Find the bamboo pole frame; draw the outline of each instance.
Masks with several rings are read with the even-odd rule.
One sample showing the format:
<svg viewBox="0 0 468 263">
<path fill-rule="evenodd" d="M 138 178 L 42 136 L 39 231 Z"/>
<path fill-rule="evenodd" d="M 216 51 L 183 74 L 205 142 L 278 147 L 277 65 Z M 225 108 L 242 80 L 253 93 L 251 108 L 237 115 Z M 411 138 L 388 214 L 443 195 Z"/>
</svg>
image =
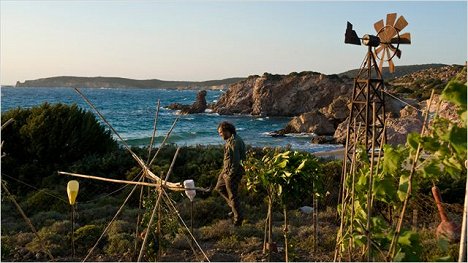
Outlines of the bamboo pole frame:
<svg viewBox="0 0 468 263">
<path fill-rule="evenodd" d="M 396 229 L 391 242 L 387 256 L 387 260 L 393 259 L 395 255 L 396 251 L 396 242 L 399 236 L 402 226 L 404 217 L 408 203 L 412 190 L 412 183 L 414 174 L 421 150 L 421 143 L 418 143 L 418 145 L 412 164 L 409 177 L 408 188 L 406 194 L 400 214 L 397 224 Z M 432 90 L 430 98 L 426 108 L 424 120 L 420 135 L 424 135 L 425 129 L 428 119 L 430 107 L 432 103 L 434 95 L 434 90 Z"/>
</svg>

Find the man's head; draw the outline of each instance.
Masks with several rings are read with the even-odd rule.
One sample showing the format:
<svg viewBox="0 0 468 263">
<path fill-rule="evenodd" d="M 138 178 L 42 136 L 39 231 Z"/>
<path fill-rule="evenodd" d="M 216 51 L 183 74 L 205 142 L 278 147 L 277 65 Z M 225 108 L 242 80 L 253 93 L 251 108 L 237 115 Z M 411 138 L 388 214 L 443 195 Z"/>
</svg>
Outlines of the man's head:
<svg viewBox="0 0 468 263">
<path fill-rule="evenodd" d="M 225 140 L 229 139 L 231 136 L 236 134 L 236 130 L 234 125 L 226 121 L 222 122 L 218 125 L 218 134 Z"/>
</svg>

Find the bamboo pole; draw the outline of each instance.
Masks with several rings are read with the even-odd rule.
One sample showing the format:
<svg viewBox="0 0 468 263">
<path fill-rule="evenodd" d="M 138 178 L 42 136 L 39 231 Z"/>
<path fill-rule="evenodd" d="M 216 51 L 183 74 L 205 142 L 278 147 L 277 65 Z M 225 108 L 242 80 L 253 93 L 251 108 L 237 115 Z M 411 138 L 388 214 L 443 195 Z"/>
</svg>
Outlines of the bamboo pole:
<svg viewBox="0 0 468 263">
<path fill-rule="evenodd" d="M 197 191 L 209 192 L 209 189 L 198 187 L 186 188 L 182 185 L 180 183 L 174 184 L 176 183 L 172 183 L 172 186 L 165 185 L 166 183 L 168 184 L 171 182 L 162 181 L 160 181 L 164 183 L 162 185 L 158 183 L 137 182 L 133 181 L 121 180 L 95 176 L 81 174 L 65 172 L 59 171 L 58 174 L 79 177 L 84 178 L 104 181 L 123 184 L 129 184 L 138 185 L 149 186 L 158 188 L 162 187 L 174 191 L 196 190 Z"/>
<path fill-rule="evenodd" d="M 47 248 L 46 248 L 42 239 L 37 232 L 37 231 L 30 220 L 26 215 L 23 210 L 20 206 L 16 201 L 12 194 L 9 191 L 5 185 L 3 181 L 1 181 L 1 183 L 2 187 L 21 215 L 27 224 L 33 232 L 38 239 L 42 250 L 49 256 L 52 261 L 56 260 L 55 259 Z"/>
<path fill-rule="evenodd" d="M 372 115 L 373 120 L 372 133 L 371 150 L 370 167 L 368 183 L 369 183 L 368 187 L 367 200 L 367 222 L 366 226 L 367 246 L 366 244 L 367 250 L 367 262 L 371 262 L 371 235 L 370 226 L 372 210 L 371 204 L 373 187 L 372 185 L 373 183 L 373 175 L 375 146 L 375 136 L 376 128 L 375 130 L 376 116 L 376 104 L 377 103 L 373 102 L 373 113 L 372 111 L 373 117 Z"/>
<path fill-rule="evenodd" d="M 137 261 L 137 262 L 141 262 L 141 260 L 143 256 L 147 241 L 150 234 L 149 232 L 154 219 L 155 214 L 157 210 L 158 205 L 160 202 L 162 196 L 163 190 L 164 192 L 163 188 L 159 188 L 159 192 L 157 200 L 153 210 L 152 213 L 150 220 L 146 229 L 146 234 L 143 241 Z M 174 165 L 180 149 L 180 147 L 178 147 L 175 153 L 171 164 L 165 178 L 164 183 L 166 183 L 168 178 L 172 172 Z"/>
<path fill-rule="evenodd" d="M 319 210 L 318 199 L 319 198 L 315 197 L 314 211 L 313 212 L 315 213 L 314 230 L 314 250 L 315 254 L 317 252 L 318 240 L 318 220 Z"/>
<path fill-rule="evenodd" d="M 160 101 L 158 98 L 157 106 L 157 110 L 155 116 L 153 127 L 153 131 L 149 146 L 148 147 L 148 157 L 147 161 L 148 167 L 150 161 L 152 149 L 154 141 L 156 134 L 157 128 L 157 124 L 159 115 L 160 107 Z"/>
<path fill-rule="evenodd" d="M 343 236 L 344 220 L 344 215 L 345 203 L 348 196 L 348 191 L 346 191 L 346 186 L 345 188 L 346 182 L 347 168 L 347 160 L 348 144 L 346 144 L 342 168 L 342 175 L 340 181 L 340 187 L 339 196 L 341 196 L 341 214 L 339 215 L 341 220 L 340 221 L 340 227 L 337 233 L 335 248 L 334 259 L 333 261 L 335 262 L 338 260 L 342 261 L 341 260 L 341 255 L 340 248 Z M 349 120 L 347 126 L 347 130 L 349 130 L 350 126 L 351 120 Z M 349 139 L 349 131 L 347 134 L 347 142 Z M 338 209 L 337 210 L 337 214 L 339 214 Z M 353 121 L 355 122 L 355 118 Z M 356 132 L 355 129 L 354 132 Z"/>
<path fill-rule="evenodd" d="M 284 230 L 283 228 L 285 244 L 284 246 L 285 256 L 285 262 L 289 262 L 288 253 L 288 226 L 287 213 L 287 209 L 286 205 L 283 206 L 284 220 Z"/>
<path fill-rule="evenodd" d="M 135 185 L 131 191 L 118 210 L 114 216 L 108 224 L 98 239 L 95 243 L 93 247 L 89 250 L 87 255 L 86 256 L 83 260 L 84 263 L 89 257 L 97 246 L 101 240 L 107 232 L 112 224 L 121 212 L 122 211 L 124 206 L 128 201 L 136 189 L 138 185 Z M 143 180 L 143 176 L 141 176 L 139 180 Z"/>
<path fill-rule="evenodd" d="M 263 233 L 263 254 L 266 254 L 267 235 L 268 229 L 269 216 L 270 216 L 269 212 L 267 212 L 267 217 L 265 219 L 265 227 Z"/>
<path fill-rule="evenodd" d="M 84 178 L 90 179 L 103 181 L 116 183 L 125 184 L 129 184 L 146 186 L 157 187 L 157 188 L 161 187 L 161 185 L 152 183 L 140 182 L 123 180 L 113 179 L 102 177 L 88 175 L 73 173 L 58 171 L 58 174 Z"/>
<path fill-rule="evenodd" d="M 272 250 L 272 203 L 273 201 L 271 196 L 269 196 L 268 201 L 268 244 L 268 261 L 271 262 Z"/>
<path fill-rule="evenodd" d="M 1 125 L 1 130 L 2 130 L 11 123 L 15 121 L 13 118 L 9 118 L 11 119 L 8 119 L 5 123 Z"/>
<path fill-rule="evenodd" d="M 408 203 L 412 190 L 412 182 L 415 170 L 419 157 L 421 150 L 421 143 L 418 143 L 418 145 L 412 164 L 409 177 L 408 187 L 403 205 L 397 224 L 396 230 L 392 239 L 387 256 L 388 261 L 389 260 L 394 258 L 396 251 L 396 240 L 398 239 L 401 229 L 404 217 Z M 426 109 L 425 114 L 423 125 L 420 134 L 422 135 L 424 134 L 426 125 L 428 118 L 430 107 L 431 106 L 434 94 L 434 90 L 432 90 L 431 96 Z"/>
<path fill-rule="evenodd" d="M 137 156 L 131 149 L 129 145 L 127 143 L 106 119 L 100 112 L 93 104 L 78 88 L 74 88 L 74 89 L 85 101 L 96 113 L 101 119 L 111 130 L 119 139 L 122 143 L 124 147 L 144 170 L 148 170 L 147 166 L 145 164 L 142 159 Z"/>
<path fill-rule="evenodd" d="M 161 210 L 161 204 L 159 204 L 158 209 L 158 217 L 157 232 L 158 250 L 157 255 L 157 259 L 159 260 L 161 259 L 162 249 L 161 242 L 162 224 L 161 219 L 162 215 Z"/>
<path fill-rule="evenodd" d="M 357 133 L 359 133 L 361 129 L 361 123 L 359 123 L 358 129 L 356 134 L 356 118 L 355 120 L 354 118 L 353 128 L 355 132 L 354 132 L 353 136 L 354 146 L 354 150 L 352 156 L 352 161 L 350 165 L 351 180 L 351 213 L 350 228 L 350 232 L 352 233 L 354 232 L 354 228 L 355 200 L 355 185 L 356 163 L 356 145 L 358 144 L 357 139 L 358 136 Z M 349 244 L 349 261 L 351 261 L 354 249 L 354 239 L 352 234 L 350 237 L 351 242 Z M 344 214 L 344 209 L 343 212 Z"/>
<path fill-rule="evenodd" d="M 134 251 L 133 258 L 136 257 L 136 252 L 138 248 L 139 232 L 139 226 L 141 218 L 141 211 L 142 207 L 143 197 L 144 186 L 143 185 L 139 187 L 141 188 L 140 189 L 139 202 L 137 218 L 135 233 Z M 144 176 L 141 176 L 141 177 L 144 182 Z"/>
<path fill-rule="evenodd" d="M 179 119 L 179 116 L 177 116 L 174 121 L 171 127 L 167 133 L 161 144 L 158 148 L 158 149 L 155 154 L 151 160 L 148 165 L 149 166 L 154 162 L 160 151 L 165 144 L 167 140 L 171 134 L 176 124 Z"/>
<path fill-rule="evenodd" d="M 75 206 L 73 205 L 71 205 L 72 213 L 71 212 L 72 218 L 72 230 L 71 237 L 72 253 L 74 259 L 75 257 L 75 247 L 74 232 L 75 216 Z"/>
<path fill-rule="evenodd" d="M 466 184 L 465 194 L 464 207 L 463 218 L 462 222 L 461 231 L 460 243 L 459 252 L 458 262 L 466 262 L 467 258 L 467 226 L 468 206 L 468 179 L 467 177 Z M 465 163 L 465 168 L 468 168 L 468 159 Z"/>
<path fill-rule="evenodd" d="M 163 192 L 165 198 L 167 198 L 162 200 L 167 202 L 165 203 L 169 205 L 167 206 L 172 209 L 181 222 L 185 228 L 189 233 L 191 237 L 194 241 L 197 246 L 202 253 L 205 258 L 209 263 L 210 261 L 208 257 L 199 244 L 196 240 L 194 236 L 190 231 L 187 225 L 174 205 L 168 195 L 166 191 L 163 188 Z"/>
</svg>

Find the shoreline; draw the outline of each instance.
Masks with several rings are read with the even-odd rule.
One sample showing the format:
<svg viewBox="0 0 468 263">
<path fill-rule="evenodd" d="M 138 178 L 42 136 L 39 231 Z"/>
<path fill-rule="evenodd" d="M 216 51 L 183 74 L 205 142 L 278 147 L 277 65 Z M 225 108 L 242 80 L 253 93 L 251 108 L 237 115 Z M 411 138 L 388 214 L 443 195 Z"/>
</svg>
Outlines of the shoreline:
<svg viewBox="0 0 468 263">
<path fill-rule="evenodd" d="M 313 153 L 311 153 L 317 157 L 328 158 L 336 160 L 341 159 L 343 159 L 344 155 L 344 146 L 343 148 L 330 150 L 322 151 Z"/>
</svg>

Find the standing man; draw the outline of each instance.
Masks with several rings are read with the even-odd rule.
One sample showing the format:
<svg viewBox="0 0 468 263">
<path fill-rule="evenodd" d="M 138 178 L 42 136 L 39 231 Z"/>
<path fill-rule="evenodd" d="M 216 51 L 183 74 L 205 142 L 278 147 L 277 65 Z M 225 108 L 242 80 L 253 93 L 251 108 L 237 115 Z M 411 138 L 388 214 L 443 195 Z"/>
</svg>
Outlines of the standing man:
<svg viewBox="0 0 468 263">
<path fill-rule="evenodd" d="M 242 223 L 243 215 L 240 205 L 238 194 L 238 187 L 244 173 L 244 169 L 242 166 L 241 161 L 246 159 L 246 154 L 245 145 L 242 139 L 236 134 L 236 130 L 234 125 L 226 121 L 220 123 L 218 126 L 218 133 L 225 141 L 224 153 L 223 170 L 219 176 L 215 190 L 226 200 L 227 204 L 231 207 L 234 225 L 239 227 Z"/>
</svg>

